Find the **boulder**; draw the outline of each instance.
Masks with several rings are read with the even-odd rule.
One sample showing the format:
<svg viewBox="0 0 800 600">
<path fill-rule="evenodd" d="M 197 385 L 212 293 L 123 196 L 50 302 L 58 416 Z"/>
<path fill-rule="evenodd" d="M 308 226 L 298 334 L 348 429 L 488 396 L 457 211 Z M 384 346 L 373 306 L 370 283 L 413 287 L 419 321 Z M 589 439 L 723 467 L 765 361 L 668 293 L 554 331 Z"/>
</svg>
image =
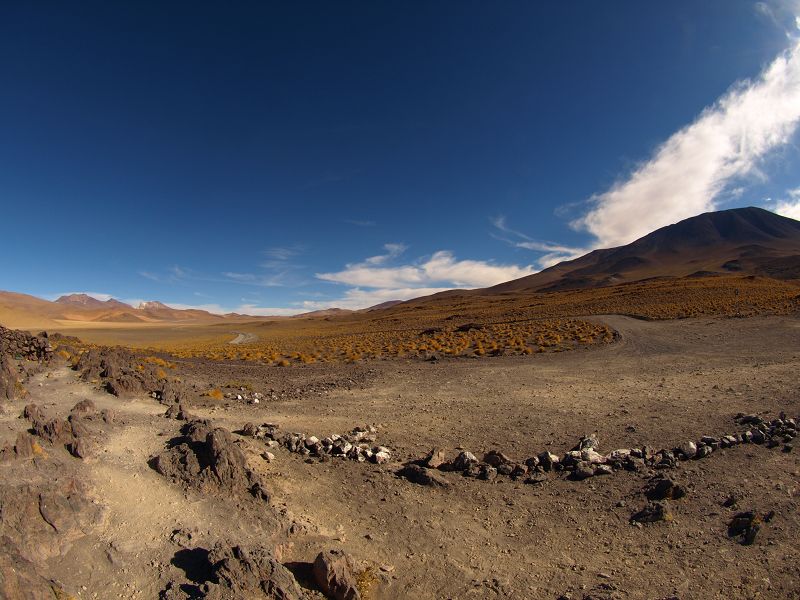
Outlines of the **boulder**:
<svg viewBox="0 0 800 600">
<path fill-rule="evenodd" d="M 599 450 L 599 441 L 598 437 L 596 433 L 591 433 L 593 434 L 587 436 L 583 436 L 572 450 L 575 451 L 580 451 L 590 449 Z"/>
<path fill-rule="evenodd" d="M 413 463 L 405 466 L 397 472 L 397 475 L 417 484 L 426 486 L 437 487 L 448 487 L 448 482 L 444 477 L 435 471 Z"/>
<path fill-rule="evenodd" d="M 545 451 L 538 455 L 539 464 L 544 471 L 550 471 L 555 469 L 560 462 L 558 456 L 549 452 L 550 451 Z"/>
<path fill-rule="evenodd" d="M 218 544 L 209 553 L 208 558 L 212 571 L 212 578 L 217 582 L 206 584 L 207 590 L 204 597 L 210 600 L 226 600 L 232 598 L 272 598 L 280 600 L 300 600 L 306 597 L 292 573 L 277 560 L 269 549 L 262 545 L 249 547 Z"/>
<path fill-rule="evenodd" d="M 0 537 L 0 590 L 0 598 L 32 600 L 50 600 L 70 597 L 58 582 L 47 579 L 38 572 L 36 565 L 18 553 L 8 537 Z"/>
<path fill-rule="evenodd" d="M 512 463 L 511 459 L 501 452 L 496 450 L 492 450 L 484 455 L 483 463 L 484 462 L 491 466 L 496 468 L 502 465 Z"/>
<path fill-rule="evenodd" d="M 444 449 L 439 448 L 433 448 L 423 460 L 423 465 L 428 468 L 437 469 L 443 465 L 447 462 Z"/>
<path fill-rule="evenodd" d="M 631 522 L 642 523 L 652 523 L 660 521 L 668 521 L 672 519 L 672 516 L 666 503 L 662 502 L 650 502 L 645 507 L 633 514 L 630 518 Z"/>
<path fill-rule="evenodd" d="M 245 424 L 241 431 L 241 435 L 248 437 L 256 437 L 259 431 L 257 426 L 253 422 L 249 422 Z"/>
<path fill-rule="evenodd" d="M 591 463 L 584 461 L 580 461 L 576 466 L 570 477 L 571 479 L 579 481 L 589 478 L 594 476 L 594 467 Z"/>
<path fill-rule="evenodd" d="M 489 481 L 494 480 L 497 476 L 498 470 L 490 465 L 486 464 L 480 464 L 479 467 L 478 478 L 485 481 Z"/>
<path fill-rule="evenodd" d="M 149 465 L 159 473 L 187 486 L 214 493 L 223 492 L 231 494 L 243 490 L 249 490 L 254 496 L 268 499 L 264 488 L 256 474 L 247 467 L 244 454 L 234 442 L 230 432 L 224 428 L 214 427 L 207 420 L 195 420 L 187 423 L 182 429 L 183 436 L 173 441 L 170 447 L 150 459 Z"/>
<path fill-rule="evenodd" d="M 454 470 L 459 471 L 463 471 L 477 464 L 478 462 L 477 458 L 471 453 L 467 451 L 462 451 L 455 459 L 452 464 Z"/>
<path fill-rule="evenodd" d="M 655 501 L 668 499 L 675 500 L 682 498 L 686 495 L 686 491 L 684 487 L 676 483 L 669 478 L 656 476 L 650 480 L 645 489 L 645 494 L 648 499 Z"/>
<path fill-rule="evenodd" d="M 678 452 L 681 454 L 683 458 L 687 460 L 695 458 L 697 454 L 697 445 L 693 442 L 689 441 L 684 443 L 678 448 Z"/>
<path fill-rule="evenodd" d="M 334 549 L 319 553 L 313 564 L 313 573 L 316 584 L 325 595 L 336 600 L 360 600 L 361 596 L 353 573 L 354 565 L 352 558 L 341 550 Z"/>
<path fill-rule="evenodd" d="M 84 399 L 76 404 L 70 411 L 70 416 L 74 415 L 80 417 L 92 417 L 97 413 L 95 404 L 92 400 L 88 399 Z"/>
</svg>

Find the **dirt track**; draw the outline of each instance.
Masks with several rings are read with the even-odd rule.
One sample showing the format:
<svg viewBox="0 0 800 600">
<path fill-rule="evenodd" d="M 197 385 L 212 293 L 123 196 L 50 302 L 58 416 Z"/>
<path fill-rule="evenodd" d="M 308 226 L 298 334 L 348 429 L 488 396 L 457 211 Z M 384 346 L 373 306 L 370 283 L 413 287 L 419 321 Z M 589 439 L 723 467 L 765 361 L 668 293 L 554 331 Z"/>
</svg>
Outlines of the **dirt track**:
<svg viewBox="0 0 800 600">
<path fill-rule="evenodd" d="M 251 405 L 228 401 L 191 409 L 233 430 L 248 422 L 278 422 L 283 430 L 327 435 L 367 423 L 380 424 L 378 442 L 393 449 L 393 463 L 383 466 L 339 460 L 317 463 L 277 448 L 277 460 L 270 465 L 258 457 L 261 442 L 248 440 L 250 464 L 264 475 L 275 505 L 285 511 L 283 527 L 232 502 L 175 489 L 147 466 L 147 458 L 176 434 L 180 423 L 160 417 L 163 408 L 148 398 L 124 402 L 77 382 L 68 370 L 33 381 L 31 399 L 63 412 L 84 396 L 93 398 L 99 407 L 113 406 L 123 423 L 94 458 L 67 463 L 92 484 L 95 500 L 107 510 L 101 526 L 74 544 L 71 554 L 51 563 L 52 573 L 79 597 L 154 597 L 165 581 L 182 577 L 191 584 L 186 565 L 173 557 L 181 549 L 169 540 L 173 528 L 194 528 L 197 546 L 207 548 L 216 540 L 270 540 L 301 577 L 305 567 L 322 547 L 343 547 L 374 574 L 373 598 L 554 598 L 569 592 L 573 598 L 791 598 L 800 595 L 800 521 L 796 504 L 800 485 L 799 455 L 759 446 L 739 446 L 700 461 L 685 462 L 672 476 L 688 486 L 688 497 L 673 503 L 674 521 L 637 528 L 627 523 L 631 513 L 645 502 L 640 494 L 647 477 L 624 472 L 577 483 L 555 476 L 535 486 L 500 478 L 490 483 L 447 473 L 448 489 L 421 488 L 393 475 L 400 462 L 421 456 L 436 444 L 454 455 L 461 446 L 480 456 L 493 447 L 521 460 L 548 448 L 560 455 L 583 434 L 597 430 L 604 451 L 647 444 L 666 448 L 700 436 L 737 430 L 732 418 L 737 412 L 800 413 L 797 374 L 800 370 L 800 319 L 783 317 L 657 322 L 605 317 L 621 335 L 619 343 L 600 349 L 527 357 L 445 360 L 437 362 L 389 361 L 346 366 L 315 365 L 287 369 L 195 362 L 181 364 L 181 375 L 203 388 L 233 379 L 251 383 L 256 390 L 275 389 L 278 399 Z M 739 495 L 738 509 L 776 510 L 777 517 L 762 529 L 755 546 L 741 546 L 726 536 L 726 524 L 735 510 L 720 505 L 731 494 Z M 24 423 L 13 410 L 2 418 L 2 440 L 11 439 Z"/>
</svg>

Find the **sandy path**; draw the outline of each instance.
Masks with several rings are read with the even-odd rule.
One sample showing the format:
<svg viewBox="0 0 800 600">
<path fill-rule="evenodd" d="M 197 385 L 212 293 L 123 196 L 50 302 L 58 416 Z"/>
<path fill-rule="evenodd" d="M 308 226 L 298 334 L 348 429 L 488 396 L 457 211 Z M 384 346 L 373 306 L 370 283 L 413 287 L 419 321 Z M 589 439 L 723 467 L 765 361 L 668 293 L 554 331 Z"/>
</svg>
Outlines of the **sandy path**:
<svg viewBox="0 0 800 600">
<path fill-rule="evenodd" d="M 156 598 L 169 579 L 183 577 L 183 571 L 172 562 L 176 553 L 182 549 L 169 539 L 177 528 L 194 532 L 193 545 L 209 548 L 217 541 L 265 539 L 274 534 L 274 516 L 264 514 L 262 523 L 248 515 L 241 515 L 235 503 L 226 498 L 210 497 L 182 489 L 156 473 L 148 464 L 149 458 L 163 449 L 168 440 L 179 434 L 182 422 L 163 418 L 164 407 L 148 397 L 122 400 L 77 380 L 74 372 L 64 368 L 37 376 L 30 384 L 31 396 L 28 400 L 45 407 L 52 414 L 66 414 L 77 401 L 86 398 L 91 399 L 99 409 L 113 409 L 116 425 L 91 456 L 83 461 L 66 458 L 79 477 L 89 483 L 91 496 L 104 510 L 104 519 L 84 538 L 76 542 L 66 556 L 51 563 L 51 574 L 78 592 L 79 597 L 114 598 Z M 16 419 L 17 428 L 23 421 Z"/>
</svg>

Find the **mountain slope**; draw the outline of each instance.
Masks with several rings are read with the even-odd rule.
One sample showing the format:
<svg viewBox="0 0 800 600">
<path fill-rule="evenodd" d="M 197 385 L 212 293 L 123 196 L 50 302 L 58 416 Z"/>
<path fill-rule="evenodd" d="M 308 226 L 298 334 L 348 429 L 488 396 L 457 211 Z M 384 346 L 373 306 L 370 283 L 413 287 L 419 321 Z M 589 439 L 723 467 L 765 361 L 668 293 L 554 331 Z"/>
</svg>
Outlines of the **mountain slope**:
<svg viewBox="0 0 800 600">
<path fill-rule="evenodd" d="M 175 309 L 157 301 L 145 302 L 136 308 L 114 299 L 102 301 L 85 294 L 72 294 L 60 297 L 52 302 L 29 295 L 12 292 L 0 291 L 0 323 L 7 327 L 28 328 L 52 328 L 68 322 L 81 323 L 144 323 L 177 322 L 184 323 L 199 322 L 210 323 L 224 320 L 226 318 L 202 310 L 190 309 L 185 310 Z"/>
<path fill-rule="evenodd" d="M 786 279 L 800 279 L 800 222 L 754 207 L 748 207 L 701 214 L 657 230 L 625 246 L 594 251 L 579 258 L 561 263 L 535 274 L 474 292 L 482 295 L 520 291 L 544 291 L 587 288 L 657 277 L 682 277 L 699 274 L 754 274 Z"/>
<path fill-rule="evenodd" d="M 62 296 L 55 300 L 56 303 L 62 304 L 74 307 L 81 307 L 89 309 L 119 309 L 128 310 L 132 308 L 131 306 L 113 298 L 103 301 L 95 298 L 86 294 L 71 294 Z"/>
</svg>

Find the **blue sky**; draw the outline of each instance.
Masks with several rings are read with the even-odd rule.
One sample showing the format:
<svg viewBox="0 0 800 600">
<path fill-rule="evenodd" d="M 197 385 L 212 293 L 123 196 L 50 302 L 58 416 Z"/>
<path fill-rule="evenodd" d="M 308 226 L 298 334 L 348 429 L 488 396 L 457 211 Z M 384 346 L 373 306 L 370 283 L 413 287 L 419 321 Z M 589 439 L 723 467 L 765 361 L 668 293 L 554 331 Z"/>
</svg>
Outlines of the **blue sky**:
<svg viewBox="0 0 800 600">
<path fill-rule="evenodd" d="M 624 244 L 656 228 L 706 210 L 758 204 L 800 218 L 800 45 L 800 2 L 716 0 L 662 2 L 368 2 L 207 3 L 7 2 L 0 5 L 0 213 L 2 217 L 0 288 L 51 298 L 70 291 L 128 299 L 158 299 L 174 305 L 263 314 L 302 312 L 328 306 L 356 308 L 453 287 L 481 287 L 518 277 L 595 248 Z"/>
</svg>

